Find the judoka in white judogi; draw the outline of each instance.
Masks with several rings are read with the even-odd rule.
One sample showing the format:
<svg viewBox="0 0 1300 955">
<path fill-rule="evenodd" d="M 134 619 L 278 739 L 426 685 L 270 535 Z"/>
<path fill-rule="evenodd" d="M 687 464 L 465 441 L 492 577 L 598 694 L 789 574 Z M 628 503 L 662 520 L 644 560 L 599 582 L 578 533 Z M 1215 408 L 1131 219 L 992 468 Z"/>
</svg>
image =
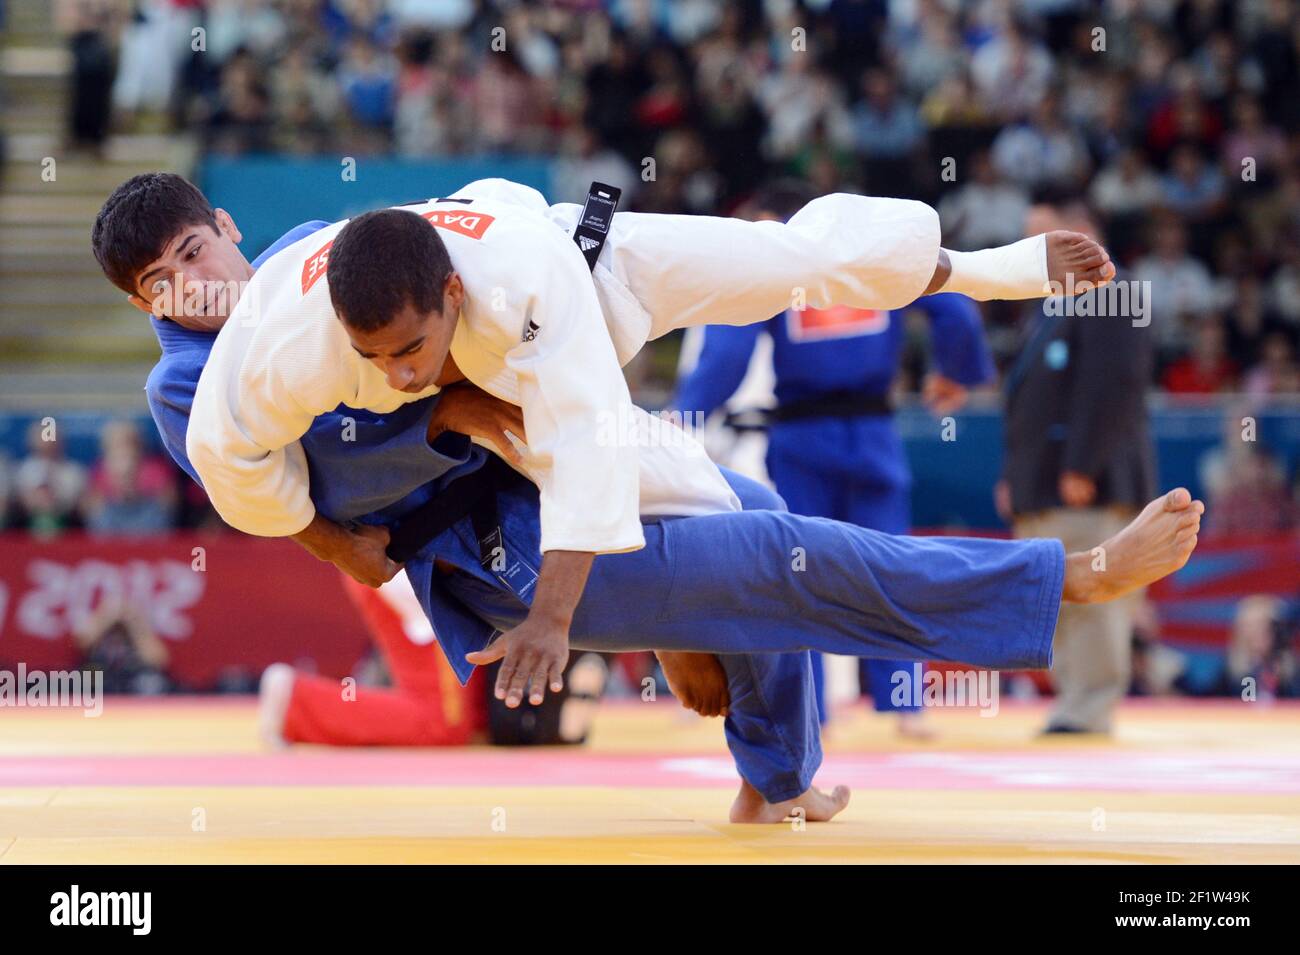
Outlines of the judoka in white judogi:
<svg viewBox="0 0 1300 955">
<path fill-rule="evenodd" d="M 528 445 L 524 469 L 541 489 L 542 550 L 617 552 L 643 547 L 641 514 L 697 514 L 738 508 L 735 496 L 699 446 L 686 435 L 666 435 L 651 454 L 643 441 L 611 440 L 611 423 L 636 417 L 646 433 L 657 426 L 632 405 L 621 368 L 649 341 L 678 328 L 711 323 L 748 324 L 798 304 L 889 309 L 909 304 L 928 288 L 939 253 L 939 224 L 933 209 L 919 202 L 836 194 L 813 200 L 786 223 L 620 212 L 593 273 L 570 236 L 582 209 L 572 204 L 549 206 L 537 191 L 502 180 L 484 180 L 465 187 L 452 197 L 470 202 L 431 202 L 405 207 L 436 227 L 466 293 L 450 353 L 469 382 L 522 408 Z M 220 334 L 198 387 L 186 446 L 215 506 L 227 523 L 252 534 L 285 537 L 306 528 L 314 516 L 305 461 L 296 442 L 316 417 L 341 405 L 383 412 L 436 392 L 436 386 L 414 394 L 391 389 L 382 371 L 355 351 L 331 304 L 326 280 L 330 244 L 347 223 L 336 223 L 284 250 L 261 267 Z M 1047 281 L 1042 241 L 1029 250 L 1031 288 Z"/>
</svg>

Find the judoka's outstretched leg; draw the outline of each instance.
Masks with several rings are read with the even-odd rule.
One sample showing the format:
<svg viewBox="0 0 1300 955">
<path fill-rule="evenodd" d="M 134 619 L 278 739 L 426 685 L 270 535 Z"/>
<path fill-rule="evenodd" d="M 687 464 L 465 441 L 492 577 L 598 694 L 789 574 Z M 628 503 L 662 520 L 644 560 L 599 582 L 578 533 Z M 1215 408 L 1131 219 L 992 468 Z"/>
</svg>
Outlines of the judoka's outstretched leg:
<svg viewBox="0 0 1300 955">
<path fill-rule="evenodd" d="M 599 268 L 608 268 L 632 293 L 650 318 L 649 340 L 675 329 L 707 324 L 748 325 L 793 308 L 842 306 L 885 310 L 905 307 L 922 295 L 940 291 L 959 292 L 978 300 L 1035 298 L 1064 291 L 1068 295 L 1111 280 L 1116 272 L 1103 246 L 1081 233 L 1061 231 L 1039 234 L 999 248 L 967 252 L 941 249 L 938 215 L 932 207 L 917 201 L 836 193 L 813 199 L 784 222 L 713 217 L 636 213 L 617 213 Z"/>
<path fill-rule="evenodd" d="M 607 626 L 625 634 L 642 630 L 660 645 L 676 639 L 715 649 L 728 672 L 732 704 L 725 731 L 743 783 L 729 813 L 732 822 L 776 823 L 798 811 L 809 821 L 829 820 L 848 804 L 850 790 L 840 785 L 827 794 L 810 786 L 820 760 L 817 713 L 807 653 L 726 653 L 728 649 L 766 644 L 782 649 L 791 637 L 828 650 L 845 638 L 886 647 L 878 656 L 899 657 L 888 638 L 903 638 L 907 647 L 926 646 L 912 657 L 964 660 L 990 666 L 1048 666 L 1059 601 L 1094 602 L 1120 597 L 1182 567 L 1196 545 L 1203 505 L 1179 488 L 1150 503 L 1131 524 L 1096 550 L 1065 555 L 1057 541 L 1033 541 L 1021 551 L 1014 542 L 893 537 L 830 521 L 759 511 L 672 521 L 647 529 L 647 550 L 598 560 L 591 584 L 572 631 L 577 644 L 588 626 Z M 624 613 L 599 622 L 613 608 L 605 597 L 622 592 Z M 652 585 L 667 566 L 672 565 L 667 589 Z M 862 652 L 861 647 L 839 646 L 839 652 Z M 629 606 L 628 593 L 640 598 Z"/>
<path fill-rule="evenodd" d="M 834 521 L 775 512 L 754 511 L 670 520 L 646 526 L 646 547 L 633 553 L 599 556 L 570 631 L 573 646 L 605 650 L 660 649 L 725 653 L 796 652 L 809 649 L 885 659 L 944 660 L 998 668 L 1044 668 L 1050 665 L 1052 640 L 1060 601 L 1097 602 L 1113 599 L 1158 580 L 1182 567 L 1196 545 L 1203 505 L 1181 488 L 1151 502 L 1129 526 L 1095 550 L 1066 555 L 1059 541 L 897 537 Z"/>
<path fill-rule="evenodd" d="M 1008 668 L 1047 668 L 1060 600 L 1095 602 L 1122 596 L 1180 568 L 1195 547 L 1203 506 L 1180 488 L 1151 503 L 1126 529 L 1103 544 L 1104 564 L 1091 550 L 1067 555 L 1058 541 L 896 537 L 833 521 L 770 511 L 753 511 L 668 520 L 646 526 L 646 547 L 636 552 L 598 557 L 570 630 L 573 647 L 615 651 L 653 649 L 717 652 L 727 668 L 732 700 L 726 731 L 744 782 L 731 814 L 734 821 L 778 821 L 798 805 L 809 819 L 831 817 L 849 798 L 844 788 L 825 795 L 808 786 L 821 754 L 805 649 L 889 659 L 937 659 Z M 488 607 L 483 615 L 501 629 L 514 625 L 527 611 L 522 603 L 511 613 Z"/>
</svg>

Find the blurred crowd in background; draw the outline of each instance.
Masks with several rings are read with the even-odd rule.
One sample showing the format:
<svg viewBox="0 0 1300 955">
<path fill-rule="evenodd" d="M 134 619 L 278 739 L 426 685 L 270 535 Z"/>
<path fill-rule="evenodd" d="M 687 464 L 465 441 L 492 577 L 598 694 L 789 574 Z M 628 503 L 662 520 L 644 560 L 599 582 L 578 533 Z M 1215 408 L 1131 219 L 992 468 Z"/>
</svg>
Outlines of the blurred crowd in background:
<svg viewBox="0 0 1300 955">
<path fill-rule="evenodd" d="M 210 152 L 430 156 L 545 153 L 562 159 L 553 201 L 580 200 L 593 177 L 628 186 L 627 207 L 649 211 L 729 213 L 769 175 L 801 175 L 819 190 L 922 197 L 940 209 L 946 246 L 963 249 L 1003 244 L 1020 237 L 1026 213 L 1035 201 L 1083 201 L 1128 277 L 1148 282 L 1161 355 L 1155 385 L 1176 394 L 1240 391 L 1259 396 L 1300 392 L 1300 21 L 1292 0 L 988 0 L 981 2 L 843 0 L 555 0 L 548 2 L 446 0 L 67 0 L 66 27 L 94 70 L 116 69 L 87 88 L 91 97 L 112 98 L 111 122 L 123 129 L 158 122 L 201 131 Z M 1015 350 L 1015 309 L 989 308 L 990 338 L 1003 362 Z M 110 125 L 103 119 L 83 136 L 104 136 Z"/>
<path fill-rule="evenodd" d="M 774 176 L 803 177 L 818 190 L 919 197 L 939 208 L 946 246 L 969 250 L 1019 239 L 1034 203 L 1055 202 L 1106 241 L 1126 278 L 1151 283 L 1148 303 L 1159 349 L 1153 388 L 1173 394 L 1238 393 L 1229 423 L 1272 397 L 1300 394 L 1300 18 L 1291 0 L 987 0 L 980 2 L 842 0 L 551 0 L 65 0 L 59 16 L 85 69 L 69 117 L 77 139 L 92 144 L 113 129 L 197 129 L 208 152 L 440 157 L 482 154 L 537 154 L 557 157 L 553 201 L 580 201 L 592 178 L 625 186 L 625 209 L 732 214 L 759 184 Z M 1208 492 L 1239 499 L 1216 511 L 1223 527 L 1285 529 L 1296 525 L 1296 491 L 1266 448 L 1248 444 L 1204 473 Z M 983 307 L 991 345 L 1003 371 L 1019 348 L 1025 308 L 995 302 Z M 916 391 L 922 361 L 906 361 L 901 390 Z M 93 529 L 95 508 L 78 504 L 78 514 Z"/>
<path fill-rule="evenodd" d="M 50 538 L 75 529 L 98 535 L 150 535 L 176 528 L 206 528 L 222 526 L 207 501 L 206 495 L 147 440 L 137 420 L 126 418 L 109 419 L 100 430 L 97 458 L 88 466 L 69 456 L 50 419 L 32 422 L 27 432 L 26 455 L 13 462 L 0 455 L 0 529 L 23 529 L 38 537 Z"/>
</svg>

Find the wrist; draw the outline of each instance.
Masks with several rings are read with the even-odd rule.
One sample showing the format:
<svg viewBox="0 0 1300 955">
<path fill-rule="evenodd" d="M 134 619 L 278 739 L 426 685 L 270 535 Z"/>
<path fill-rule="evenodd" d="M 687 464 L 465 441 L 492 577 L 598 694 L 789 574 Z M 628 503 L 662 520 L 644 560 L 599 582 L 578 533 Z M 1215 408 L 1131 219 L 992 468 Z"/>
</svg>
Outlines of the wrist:
<svg viewBox="0 0 1300 955">
<path fill-rule="evenodd" d="M 316 513 L 306 528 L 291 536 L 294 540 L 319 559 L 330 561 L 347 532 L 340 526 Z"/>
<path fill-rule="evenodd" d="M 448 431 L 447 427 L 442 421 L 439 414 L 439 406 L 435 408 L 429 419 L 426 434 L 428 445 L 433 446 L 440 437 Z M 439 398 L 439 403 L 443 400 Z"/>
<path fill-rule="evenodd" d="M 529 611 L 528 617 L 538 622 L 567 632 L 571 626 L 574 608 L 568 608 L 558 605 L 535 601 Z"/>
</svg>

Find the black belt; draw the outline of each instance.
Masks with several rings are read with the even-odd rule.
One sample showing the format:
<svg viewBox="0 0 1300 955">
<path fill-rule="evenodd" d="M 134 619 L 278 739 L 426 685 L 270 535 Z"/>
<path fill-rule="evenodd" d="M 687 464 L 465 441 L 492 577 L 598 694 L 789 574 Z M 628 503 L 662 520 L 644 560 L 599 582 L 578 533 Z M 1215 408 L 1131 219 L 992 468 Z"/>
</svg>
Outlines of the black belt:
<svg viewBox="0 0 1300 955">
<path fill-rule="evenodd" d="M 497 456 L 489 455 L 481 468 L 452 482 L 430 500 L 407 515 L 392 529 L 386 553 L 393 562 L 403 563 L 415 556 L 427 543 L 468 515 L 473 519 L 475 533 L 479 540 L 480 560 L 491 554 L 490 538 L 497 529 L 497 493 L 527 480 Z"/>
<path fill-rule="evenodd" d="M 471 516 L 480 551 L 480 560 L 486 569 L 493 562 L 495 548 L 504 546 L 500 539 L 497 500 L 498 493 L 527 480 L 494 454 L 489 456 L 481 468 L 452 482 L 443 490 L 407 515 L 392 529 L 386 553 L 395 563 L 404 563 L 413 557 L 429 542 L 466 516 Z M 621 193 L 618 188 L 593 181 L 573 239 L 586 258 L 589 269 L 593 269 L 607 238 Z"/>
<path fill-rule="evenodd" d="M 753 431 L 766 430 L 771 424 L 824 417 L 854 417 L 893 414 L 893 406 L 888 394 L 855 390 L 839 390 L 783 404 L 775 408 L 750 409 L 726 414 L 726 426 L 738 431 Z"/>
</svg>

